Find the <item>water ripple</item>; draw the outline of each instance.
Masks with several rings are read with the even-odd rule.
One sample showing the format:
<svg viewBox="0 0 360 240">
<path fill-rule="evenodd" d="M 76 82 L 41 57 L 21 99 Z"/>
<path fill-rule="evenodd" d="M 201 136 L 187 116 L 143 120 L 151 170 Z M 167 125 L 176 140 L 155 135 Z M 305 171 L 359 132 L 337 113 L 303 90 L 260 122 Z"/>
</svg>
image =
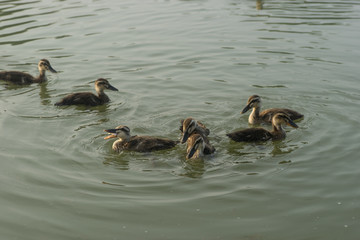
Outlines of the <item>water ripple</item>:
<svg viewBox="0 0 360 240">
<path fill-rule="evenodd" d="M 357 223 L 351 220 L 356 209 L 358 169 L 358 104 L 359 100 L 357 71 L 359 3 L 355 1 L 262 1 L 256 10 L 256 1 L 114 1 L 2 1 L 0 5 L 1 25 L 0 44 L 4 45 L 0 62 L 0 69 L 36 72 L 36 62 L 42 58 L 56 59 L 55 69 L 61 69 L 57 75 L 48 74 L 48 83 L 10 88 L 4 81 L 0 83 L 1 171 L 1 232 L 5 239 L 75 239 L 113 239 L 121 236 L 126 239 L 169 239 L 173 238 L 206 239 L 273 239 L 291 238 L 295 235 L 311 239 L 315 228 L 318 238 L 356 238 L 353 229 L 358 229 Z M 132 152 L 114 153 L 111 148 L 112 142 L 104 140 L 104 129 L 123 124 L 128 125 L 134 134 L 160 136 L 179 140 L 179 120 L 189 116 L 201 120 L 211 129 L 210 140 L 217 149 L 216 154 L 198 161 L 185 161 L 185 145 L 180 145 L 171 150 L 145 154 Z M 225 136 L 228 132 L 249 127 L 246 115 L 239 114 L 251 94 L 262 95 L 264 108 L 287 107 L 306 114 L 298 129 L 286 128 L 287 137 L 284 141 L 253 144 L 234 143 Z M 110 79 L 121 91 L 108 93 L 111 103 L 100 107 L 55 107 L 53 103 L 66 94 L 76 91 L 93 91 L 93 81 L 102 75 Z M 282 231 L 300 226 L 295 231 Z"/>
</svg>

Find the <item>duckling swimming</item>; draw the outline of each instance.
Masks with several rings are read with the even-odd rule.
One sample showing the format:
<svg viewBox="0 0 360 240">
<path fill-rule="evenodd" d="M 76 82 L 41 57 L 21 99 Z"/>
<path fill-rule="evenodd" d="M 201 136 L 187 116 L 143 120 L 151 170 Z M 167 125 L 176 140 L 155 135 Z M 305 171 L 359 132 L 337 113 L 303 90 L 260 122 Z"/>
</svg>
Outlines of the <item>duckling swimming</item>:
<svg viewBox="0 0 360 240">
<path fill-rule="evenodd" d="M 193 134 L 197 133 L 200 134 L 205 137 L 209 135 L 210 134 L 210 130 L 203 124 L 201 122 L 197 121 L 191 117 L 190 117 L 180 121 L 181 125 L 180 128 L 179 128 L 182 134 L 181 140 L 181 143 L 185 143 L 190 135 Z"/>
<path fill-rule="evenodd" d="M 185 143 L 187 141 L 189 137 L 195 134 L 199 134 L 203 138 L 205 149 L 206 150 L 204 150 L 206 154 L 210 154 L 214 152 L 215 148 L 211 145 L 207 137 L 210 133 L 210 131 L 205 125 L 198 121 L 190 117 L 180 121 L 182 125 L 181 127 L 180 125 L 180 131 L 182 132 L 182 136 L 180 141 L 181 143 Z"/>
<path fill-rule="evenodd" d="M 272 131 L 269 131 L 263 128 L 250 128 L 238 131 L 237 131 L 227 134 L 228 137 L 233 140 L 237 142 L 247 142 L 266 141 L 271 139 L 274 140 L 280 140 L 285 138 L 286 134 L 284 130 L 281 125 L 285 124 L 294 128 L 298 128 L 298 127 L 286 114 L 282 113 L 279 113 L 275 114 L 272 120 Z"/>
<path fill-rule="evenodd" d="M 66 96 L 60 101 L 54 104 L 57 106 L 70 105 L 80 105 L 95 106 L 104 104 L 110 101 L 109 97 L 104 93 L 104 90 L 107 89 L 115 91 L 118 91 L 118 89 L 112 86 L 108 81 L 108 80 L 101 78 L 100 78 L 95 81 L 95 89 L 98 95 L 96 95 L 90 92 L 82 92 L 70 94 Z"/>
<path fill-rule="evenodd" d="M 27 73 L 18 71 L 4 71 L 0 72 L 0 79 L 3 80 L 17 84 L 22 85 L 34 83 L 41 83 L 46 81 L 47 79 L 45 74 L 47 70 L 48 70 L 54 73 L 58 72 L 54 69 L 52 67 L 47 59 L 41 59 L 38 64 L 39 76 L 35 77 Z"/>
<path fill-rule="evenodd" d="M 187 138 L 187 152 L 186 159 L 194 159 L 202 157 L 205 155 L 207 155 L 211 154 L 215 152 L 215 148 L 209 148 L 206 143 L 203 137 L 199 134 L 193 134 Z"/>
<path fill-rule="evenodd" d="M 261 99 L 260 96 L 256 95 L 251 95 L 253 96 L 250 96 L 245 107 L 242 111 L 241 114 L 243 114 L 249 110 L 251 108 L 253 109 L 247 121 L 251 124 L 257 124 L 263 122 L 271 123 L 272 121 L 272 117 L 277 113 L 283 113 L 289 116 L 289 118 L 293 121 L 304 117 L 304 115 L 293 110 L 288 109 L 284 108 L 273 108 L 264 110 L 260 112 L 261 103 Z"/>
<path fill-rule="evenodd" d="M 127 150 L 141 152 L 149 152 L 168 149 L 175 147 L 178 143 L 178 141 L 174 141 L 169 139 L 164 138 L 160 138 L 148 136 L 130 136 L 130 129 L 126 126 L 121 125 L 113 129 L 108 129 L 103 131 L 110 133 L 111 134 L 103 139 L 117 138 L 115 137 L 119 138 L 113 143 L 112 148 L 115 151 L 120 152 L 124 150 Z"/>
</svg>

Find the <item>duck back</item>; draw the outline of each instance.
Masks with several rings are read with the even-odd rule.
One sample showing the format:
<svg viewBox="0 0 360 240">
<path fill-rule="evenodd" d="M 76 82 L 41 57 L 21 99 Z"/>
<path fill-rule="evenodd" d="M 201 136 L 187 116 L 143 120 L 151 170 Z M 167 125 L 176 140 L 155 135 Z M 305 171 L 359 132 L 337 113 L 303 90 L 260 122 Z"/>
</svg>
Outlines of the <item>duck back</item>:
<svg viewBox="0 0 360 240">
<path fill-rule="evenodd" d="M 173 148 L 179 142 L 168 139 L 146 136 L 132 136 L 128 142 L 121 143 L 123 144 L 122 148 L 126 150 L 129 150 L 141 152 L 149 152 L 167 149 Z"/>
<path fill-rule="evenodd" d="M 60 101 L 54 104 L 57 106 L 70 105 L 80 105 L 95 106 L 100 105 L 106 102 L 94 94 L 90 92 L 81 92 L 79 93 L 74 93 L 69 95 L 65 97 Z"/>
<path fill-rule="evenodd" d="M 208 139 L 208 138 L 203 136 L 205 146 L 204 150 L 204 154 L 207 155 L 214 153 L 216 149 L 211 145 L 209 140 Z"/>
<path fill-rule="evenodd" d="M 0 79 L 6 81 L 11 82 L 15 84 L 21 85 L 30 84 L 34 82 L 35 82 L 35 78 L 31 75 L 27 73 L 15 71 L 2 71 L 4 72 L 0 72 Z"/>
<path fill-rule="evenodd" d="M 227 134 L 228 137 L 233 140 L 237 142 L 249 142 L 266 141 L 272 138 L 272 134 L 268 131 L 262 128 L 250 128 L 238 131 L 237 131 Z"/>
<path fill-rule="evenodd" d="M 300 119 L 304 117 L 304 115 L 296 111 L 290 109 L 282 108 L 270 108 L 272 109 L 268 109 L 261 111 L 260 116 L 261 119 L 266 122 L 271 123 L 273 116 L 278 113 L 283 113 L 287 115 L 290 119 L 294 121 L 295 120 Z"/>
</svg>

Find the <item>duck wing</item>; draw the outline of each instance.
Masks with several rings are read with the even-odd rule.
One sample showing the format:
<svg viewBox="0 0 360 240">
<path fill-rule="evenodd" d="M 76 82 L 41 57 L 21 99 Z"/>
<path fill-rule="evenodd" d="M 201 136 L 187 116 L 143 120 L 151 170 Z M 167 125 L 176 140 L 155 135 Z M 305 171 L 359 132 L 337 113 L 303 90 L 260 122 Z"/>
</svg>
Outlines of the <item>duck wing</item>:
<svg viewBox="0 0 360 240">
<path fill-rule="evenodd" d="M 178 142 L 169 139 L 146 136 L 133 136 L 127 143 L 125 147 L 127 150 L 131 150 L 141 152 L 149 152 L 167 149 L 173 148 Z"/>
<path fill-rule="evenodd" d="M 68 105 L 80 105 L 95 106 L 100 105 L 103 103 L 102 102 L 99 98 L 99 97 L 94 94 L 90 92 L 79 92 L 81 93 L 76 93 L 70 94 L 66 96 L 60 101 L 54 104 L 57 106 Z"/>
<path fill-rule="evenodd" d="M 233 140 L 237 142 L 251 142 L 262 141 L 266 141 L 272 138 L 272 134 L 268 131 L 262 128 L 249 128 L 243 130 L 237 131 L 227 134 L 228 137 Z"/>
<path fill-rule="evenodd" d="M 207 137 L 203 136 L 202 136 L 204 140 L 205 145 L 204 152 L 205 155 L 209 155 L 215 152 L 216 149 L 210 144 L 210 142 Z"/>
<path fill-rule="evenodd" d="M 31 75 L 27 73 L 15 71 L 4 71 L 0 72 L 0 79 L 3 80 L 17 84 L 21 85 L 30 84 L 34 82 L 35 78 Z"/>
<path fill-rule="evenodd" d="M 295 120 L 300 119 L 304 117 L 304 115 L 300 113 L 290 109 L 282 108 L 270 108 L 272 109 L 267 109 L 262 111 L 260 114 L 260 118 L 264 121 L 270 123 L 271 123 L 272 119 L 273 116 L 278 113 L 283 113 L 289 116 L 291 120 Z"/>
</svg>

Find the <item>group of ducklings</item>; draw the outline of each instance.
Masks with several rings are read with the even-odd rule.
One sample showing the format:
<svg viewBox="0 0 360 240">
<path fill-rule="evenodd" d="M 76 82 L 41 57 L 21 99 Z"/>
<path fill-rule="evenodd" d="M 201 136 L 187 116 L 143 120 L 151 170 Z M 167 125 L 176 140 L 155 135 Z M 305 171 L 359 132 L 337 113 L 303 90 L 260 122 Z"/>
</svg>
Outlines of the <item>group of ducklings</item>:
<svg viewBox="0 0 360 240">
<path fill-rule="evenodd" d="M 190 117 L 180 121 L 181 125 L 179 129 L 181 132 L 181 137 L 180 141 L 176 141 L 164 138 L 148 136 L 131 136 L 129 127 L 121 125 L 113 129 L 109 129 L 105 130 L 109 135 L 103 139 L 118 138 L 112 145 L 113 150 L 119 152 L 126 150 L 142 152 L 148 152 L 173 148 L 179 143 L 187 143 L 186 152 L 186 159 L 191 159 L 200 158 L 205 155 L 209 155 L 215 152 L 215 148 L 210 143 L 208 137 L 210 130 L 202 123 Z M 261 99 L 259 95 L 254 95 L 248 98 L 247 104 L 244 108 L 241 113 L 245 113 L 252 108 L 252 111 L 248 119 L 249 124 L 271 123 L 273 127 L 271 131 L 258 127 L 235 131 L 226 135 L 235 142 L 261 142 L 269 140 L 280 140 L 285 138 L 286 134 L 281 125 L 287 125 L 295 128 L 299 127 L 293 121 L 300 119 L 304 116 L 296 111 L 284 108 L 273 108 L 260 111 L 261 105 Z M 104 104 L 109 102 L 109 98 L 104 92 L 105 89 L 119 91 L 109 83 L 106 79 L 101 78 L 95 81 L 95 88 L 97 95 L 90 92 L 73 93 L 66 96 L 55 104 L 56 106 L 71 105 L 82 105 L 95 106 Z M 0 80 L 4 80 L 12 83 L 21 85 L 35 83 L 41 83 L 46 81 L 46 77 L 45 72 L 48 70 L 56 74 L 56 70 L 52 68 L 49 61 L 45 59 L 41 59 L 38 64 L 38 68 L 40 73 L 38 77 L 35 77 L 23 72 L 13 71 L 4 71 L 0 72 Z"/>
<path fill-rule="evenodd" d="M 109 102 L 109 97 L 103 91 L 107 89 L 109 90 L 118 91 L 118 89 L 114 87 L 105 79 L 100 78 L 95 81 L 95 88 L 97 95 L 90 92 L 82 92 L 69 94 L 59 101 L 55 103 L 56 106 L 73 105 L 80 105 L 95 106 L 104 104 Z M 4 80 L 11 83 L 19 85 L 26 85 L 34 83 L 42 83 L 47 81 L 46 74 L 46 70 L 57 74 L 57 71 L 51 66 L 50 62 L 46 59 L 41 59 L 38 64 L 39 76 L 35 77 L 29 74 L 24 72 L 14 71 L 4 71 L 0 72 L 0 80 Z"/>
</svg>

